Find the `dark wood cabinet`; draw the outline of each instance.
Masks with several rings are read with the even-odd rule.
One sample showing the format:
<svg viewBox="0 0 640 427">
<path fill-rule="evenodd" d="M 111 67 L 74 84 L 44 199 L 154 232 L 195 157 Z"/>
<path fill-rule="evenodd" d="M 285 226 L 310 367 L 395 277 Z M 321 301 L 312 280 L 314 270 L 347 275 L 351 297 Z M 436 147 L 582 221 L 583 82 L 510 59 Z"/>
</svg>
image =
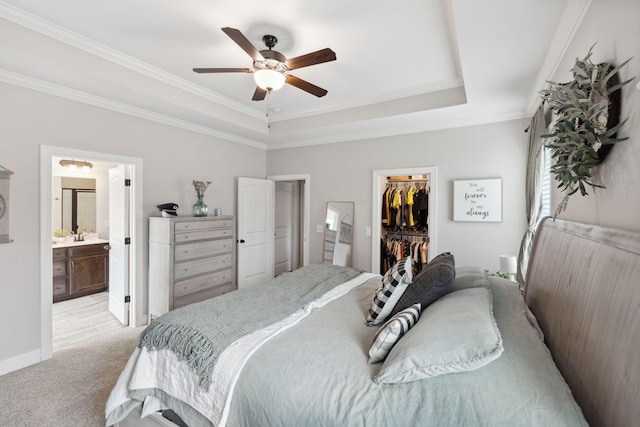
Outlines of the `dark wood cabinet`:
<svg viewBox="0 0 640 427">
<path fill-rule="evenodd" d="M 109 254 L 106 243 L 99 243 L 53 249 L 53 302 L 61 301 L 108 290 Z"/>
</svg>

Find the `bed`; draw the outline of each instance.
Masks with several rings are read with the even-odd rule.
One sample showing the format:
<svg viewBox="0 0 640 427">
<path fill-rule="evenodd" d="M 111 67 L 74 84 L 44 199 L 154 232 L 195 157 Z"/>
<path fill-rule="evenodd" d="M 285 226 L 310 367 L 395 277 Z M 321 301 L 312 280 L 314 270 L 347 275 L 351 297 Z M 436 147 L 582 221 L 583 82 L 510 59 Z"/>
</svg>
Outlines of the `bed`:
<svg viewBox="0 0 640 427">
<path fill-rule="evenodd" d="M 431 272 L 431 287 L 415 288 L 421 276 L 410 277 L 408 265 L 384 277 L 343 267 L 312 265 L 249 290 L 241 290 L 175 311 L 152 322 L 123 371 L 106 404 L 107 423 L 122 426 L 301 426 L 405 426 L 480 425 L 535 426 L 632 425 L 638 418 L 638 332 L 640 299 L 638 290 L 640 234 L 548 219 L 538 229 L 524 291 L 515 283 L 487 274 L 481 266 L 455 266 L 453 255 L 445 255 Z M 413 307 L 418 292 L 425 309 Z M 207 356 L 192 356 L 196 349 Z"/>
</svg>

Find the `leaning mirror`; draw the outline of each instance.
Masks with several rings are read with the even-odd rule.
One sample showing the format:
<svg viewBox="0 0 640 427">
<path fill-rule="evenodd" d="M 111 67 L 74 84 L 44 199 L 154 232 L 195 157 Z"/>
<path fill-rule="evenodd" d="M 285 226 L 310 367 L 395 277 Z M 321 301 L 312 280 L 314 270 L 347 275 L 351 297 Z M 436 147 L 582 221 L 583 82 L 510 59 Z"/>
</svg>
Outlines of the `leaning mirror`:
<svg viewBox="0 0 640 427">
<path fill-rule="evenodd" d="M 324 254 L 323 263 L 344 266 L 352 266 L 354 202 L 327 202 L 324 236 Z"/>
</svg>

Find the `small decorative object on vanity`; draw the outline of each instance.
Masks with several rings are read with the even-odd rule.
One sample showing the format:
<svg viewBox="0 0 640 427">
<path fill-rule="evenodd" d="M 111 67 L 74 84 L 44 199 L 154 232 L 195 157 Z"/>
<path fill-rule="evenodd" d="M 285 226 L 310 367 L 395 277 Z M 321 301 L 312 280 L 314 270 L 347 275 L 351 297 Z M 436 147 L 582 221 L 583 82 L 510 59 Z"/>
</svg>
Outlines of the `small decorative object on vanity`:
<svg viewBox="0 0 640 427">
<path fill-rule="evenodd" d="M 193 206 L 193 210 L 192 212 L 194 217 L 204 217 L 208 215 L 208 206 L 204 203 L 203 198 L 205 192 L 208 187 L 211 183 L 211 181 L 199 181 L 193 180 L 193 186 L 196 192 L 197 196 L 197 202 Z"/>
</svg>

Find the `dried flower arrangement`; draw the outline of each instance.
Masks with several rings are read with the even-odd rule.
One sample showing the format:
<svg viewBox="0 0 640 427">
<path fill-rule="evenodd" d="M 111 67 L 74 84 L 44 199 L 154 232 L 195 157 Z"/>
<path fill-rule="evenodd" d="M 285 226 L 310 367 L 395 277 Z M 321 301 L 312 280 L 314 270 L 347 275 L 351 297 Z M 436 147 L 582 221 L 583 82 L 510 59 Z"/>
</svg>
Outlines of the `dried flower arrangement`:
<svg viewBox="0 0 640 427">
<path fill-rule="evenodd" d="M 193 186 L 198 196 L 203 196 L 208 187 L 211 183 L 211 181 L 201 181 L 193 180 Z"/>
</svg>

